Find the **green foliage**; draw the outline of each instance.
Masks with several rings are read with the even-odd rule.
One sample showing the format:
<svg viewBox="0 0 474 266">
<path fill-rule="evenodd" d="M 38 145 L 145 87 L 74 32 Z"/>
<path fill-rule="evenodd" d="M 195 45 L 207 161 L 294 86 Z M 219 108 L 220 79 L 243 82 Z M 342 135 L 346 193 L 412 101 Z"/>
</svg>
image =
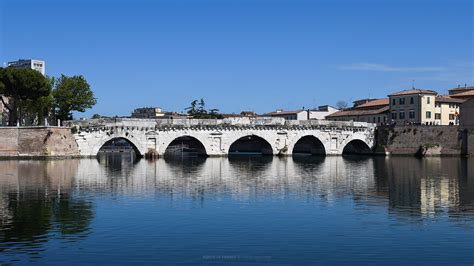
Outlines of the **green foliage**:
<svg viewBox="0 0 474 266">
<path fill-rule="evenodd" d="M 205 106 L 205 102 L 203 98 L 202 97 L 199 101 L 197 100 L 193 100 L 190 105 L 190 106 L 186 108 L 188 115 L 192 116 L 193 118 L 200 119 L 222 119 L 223 115 L 219 113 L 219 109 L 214 109 L 206 110 Z"/>
<path fill-rule="evenodd" d="M 48 100 L 47 99 L 51 92 L 51 84 L 49 80 L 37 71 L 31 69 L 15 68 L 9 68 L 0 68 L 0 93 L 11 99 L 9 104 L 4 103 L 10 114 L 9 121 L 9 125 L 14 125 L 18 119 L 21 124 L 23 119 L 28 114 L 35 114 L 41 110 L 45 110 Z M 38 117 L 34 116 L 36 120 Z"/>
<path fill-rule="evenodd" d="M 53 99 L 53 104 L 57 119 L 68 120 L 72 119 L 72 111 L 84 112 L 87 109 L 95 105 L 97 101 L 89 85 L 83 76 L 76 76 L 68 77 L 63 75 L 55 80 L 55 88 L 52 93 Z"/>
</svg>

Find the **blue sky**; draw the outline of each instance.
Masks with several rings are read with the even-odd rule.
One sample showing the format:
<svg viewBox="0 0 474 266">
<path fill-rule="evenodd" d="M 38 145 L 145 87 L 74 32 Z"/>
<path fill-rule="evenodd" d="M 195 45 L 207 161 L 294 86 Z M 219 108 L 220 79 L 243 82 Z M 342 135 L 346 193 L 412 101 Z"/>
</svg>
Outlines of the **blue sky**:
<svg viewBox="0 0 474 266">
<path fill-rule="evenodd" d="M 143 106 L 160 106 L 167 110 L 182 111 L 194 99 L 205 98 L 209 108 L 217 108 L 228 113 L 252 110 L 262 113 L 280 108 L 293 109 L 334 103 L 340 100 L 350 101 L 365 97 L 383 97 L 394 91 L 411 88 L 414 79 L 415 87 L 433 89 L 443 93 L 459 84 L 474 85 L 474 0 L 423 0 L 351 1 L 347 0 L 323 1 L 276 0 L 166 1 L 124 1 L 98 0 L 94 1 L 0 0 L 0 63 L 21 58 L 33 58 L 45 60 L 47 74 L 53 76 L 82 74 L 89 81 L 98 99 L 98 104 L 92 109 L 78 116 L 89 116 L 95 113 L 106 115 L 127 115 L 135 108 Z"/>
</svg>

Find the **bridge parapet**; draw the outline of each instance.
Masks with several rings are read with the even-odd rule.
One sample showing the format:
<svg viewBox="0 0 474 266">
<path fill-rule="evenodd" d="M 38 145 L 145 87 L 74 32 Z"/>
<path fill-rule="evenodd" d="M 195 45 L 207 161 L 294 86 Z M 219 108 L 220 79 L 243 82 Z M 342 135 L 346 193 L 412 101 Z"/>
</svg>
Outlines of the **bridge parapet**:
<svg viewBox="0 0 474 266">
<path fill-rule="evenodd" d="M 142 119 L 120 118 L 111 118 L 107 119 L 93 119 L 73 121 L 67 121 L 64 125 L 86 130 L 90 129 L 94 129 L 118 127 L 125 127 L 133 129 L 139 129 L 143 128 L 159 130 L 179 129 L 190 128 L 204 128 L 208 129 L 219 128 L 263 128 L 267 127 L 270 129 L 287 129 L 310 128 L 344 129 L 348 130 L 355 129 L 375 129 L 375 124 L 363 122 L 343 121 L 315 120 L 305 120 L 301 121 L 291 120 L 285 120 L 282 118 L 260 118 L 252 119 L 248 118 L 228 119 Z"/>
</svg>

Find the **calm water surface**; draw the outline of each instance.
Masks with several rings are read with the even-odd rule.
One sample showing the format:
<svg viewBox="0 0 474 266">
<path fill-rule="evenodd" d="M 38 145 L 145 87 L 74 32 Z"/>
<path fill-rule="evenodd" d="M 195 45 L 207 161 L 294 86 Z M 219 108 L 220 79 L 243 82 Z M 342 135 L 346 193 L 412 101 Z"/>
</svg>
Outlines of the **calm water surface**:
<svg viewBox="0 0 474 266">
<path fill-rule="evenodd" d="M 218 158 L 177 160 L 135 161 L 129 156 L 106 156 L 99 159 L 36 161 L 0 161 L 0 262 L 16 265 L 51 265 L 100 264 L 104 265 L 175 264 L 243 264 L 247 265 L 268 264 L 288 265 L 301 264 L 425 264 L 474 265 L 474 160 L 447 158 L 416 159 L 412 158 L 346 158 L 338 157 L 316 158 L 308 157 L 282 158 Z"/>
</svg>

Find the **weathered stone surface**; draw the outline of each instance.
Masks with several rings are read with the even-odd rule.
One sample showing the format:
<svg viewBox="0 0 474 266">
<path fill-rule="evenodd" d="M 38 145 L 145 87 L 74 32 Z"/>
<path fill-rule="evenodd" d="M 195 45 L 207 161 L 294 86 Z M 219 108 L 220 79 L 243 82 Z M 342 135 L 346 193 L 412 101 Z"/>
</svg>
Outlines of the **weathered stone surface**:
<svg viewBox="0 0 474 266">
<path fill-rule="evenodd" d="M 149 151 L 163 155 L 172 141 L 180 137 L 189 136 L 198 140 L 204 146 L 207 156 L 226 156 L 231 145 L 240 138 L 248 136 L 258 136 L 271 144 L 273 155 L 291 155 L 296 142 L 305 136 L 314 136 L 323 143 L 327 155 L 340 155 L 348 143 L 354 140 L 359 140 L 373 148 L 375 125 L 361 122 L 321 121 L 317 120 L 303 121 L 286 121 L 282 119 L 244 119 L 236 121 L 231 119 L 215 120 L 199 120 L 181 119 L 169 120 L 125 119 L 118 119 L 74 121 L 67 123 L 77 131 L 74 136 L 79 147 L 79 151 L 82 156 L 95 156 L 106 142 L 118 138 L 126 139 L 135 146 L 142 157 Z"/>
<path fill-rule="evenodd" d="M 377 136 L 376 140 L 378 152 L 384 152 L 391 155 L 403 155 L 436 156 L 442 156 L 444 155 L 457 156 L 461 155 L 463 142 L 460 130 L 457 126 L 398 126 L 396 127 L 379 127 L 376 134 Z"/>
<path fill-rule="evenodd" d="M 47 157 L 66 156 L 77 156 L 79 155 L 77 143 L 71 133 L 71 128 L 43 127 L 4 127 L 0 129 L 0 156 L 7 157 L 32 157 L 43 156 Z"/>
</svg>

